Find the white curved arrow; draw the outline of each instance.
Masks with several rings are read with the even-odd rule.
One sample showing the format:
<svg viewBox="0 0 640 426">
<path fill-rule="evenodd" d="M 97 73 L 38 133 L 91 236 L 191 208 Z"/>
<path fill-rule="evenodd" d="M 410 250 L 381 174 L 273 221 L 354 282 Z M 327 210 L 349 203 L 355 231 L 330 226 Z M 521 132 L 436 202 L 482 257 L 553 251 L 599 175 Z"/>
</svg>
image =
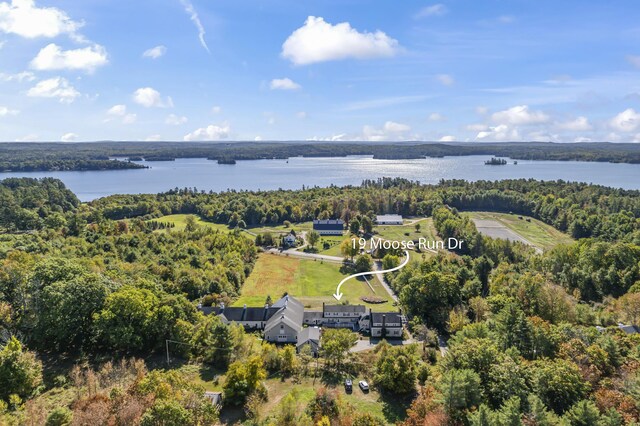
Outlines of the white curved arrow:
<svg viewBox="0 0 640 426">
<path fill-rule="evenodd" d="M 342 285 L 347 281 L 352 278 L 368 275 L 377 274 L 382 274 L 396 271 L 402 268 L 408 264 L 409 260 L 409 252 L 405 249 L 405 254 L 406 258 L 403 263 L 396 267 L 390 269 L 378 271 L 373 272 L 373 271 L 358 273 L 349 276 L 345 278 L 338 284 L 336 292 L 333 296 L 338 302 L 342 298 L 343 294 L 340 291 Z"/>
</svg>

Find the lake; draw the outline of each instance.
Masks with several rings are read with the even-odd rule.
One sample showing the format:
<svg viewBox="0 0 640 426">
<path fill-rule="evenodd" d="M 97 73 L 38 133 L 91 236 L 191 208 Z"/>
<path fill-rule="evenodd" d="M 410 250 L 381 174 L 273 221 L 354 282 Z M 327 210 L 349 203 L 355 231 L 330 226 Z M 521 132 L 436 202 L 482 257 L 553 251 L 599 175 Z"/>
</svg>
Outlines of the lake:
<svg viewBox="0 0 640 426">
<path fill-rule="evenodd" d="M 532 161 L 518 160 L 517 166 L 511 161 L 505 166 L 490 166 L 483 164 L 491 156 L 468 156 L 403 160 L 378 160 L 368 156 L 352 156 L 328 158 L 309 158 L 295 157 L 288 160 L 266 160 L 238 161 L 236 165 L 221 165 L 205 159 L 193 158 L 162 162 L 141 162 L 151 169 L 73 172 L 0 173 L 0 179 L 11 177 L 52 177 L 61 179 L 83 202 L 114 194 L 160 193 L 174 188 L 195 187 L 201 190 L 221 192 L 228 189 L 247 190 L 299 189 L 303 186 L 358 185 L 365 179 L 375 179 L 381 177 L 400 177 L 427 183 L 437 183 L 440 179 L 495 180 L 518 178 L 532 178 L 540 180 L 558 180 L 585 182 L 626 189 L 640 189 L 640 165 L 568 161 Z"/>
</svg>

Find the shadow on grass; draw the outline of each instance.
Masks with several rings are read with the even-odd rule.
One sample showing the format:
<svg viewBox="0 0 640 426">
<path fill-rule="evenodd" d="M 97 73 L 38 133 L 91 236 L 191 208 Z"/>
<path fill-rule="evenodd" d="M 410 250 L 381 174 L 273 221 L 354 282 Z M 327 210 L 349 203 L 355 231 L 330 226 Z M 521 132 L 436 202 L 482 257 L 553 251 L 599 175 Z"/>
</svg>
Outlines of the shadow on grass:
<svg viewBox="0 0 640 426">
<path fill-rule="evenodd" d="M 406 416 L 406 412 L 414 398 L 416 394 L 398 395 L 380 391 L 380 397 L 378 402 L 383 406 L 382 412 L 387 422 L 393 424 L 397 422 L 405 420 Z"/>
</svg>

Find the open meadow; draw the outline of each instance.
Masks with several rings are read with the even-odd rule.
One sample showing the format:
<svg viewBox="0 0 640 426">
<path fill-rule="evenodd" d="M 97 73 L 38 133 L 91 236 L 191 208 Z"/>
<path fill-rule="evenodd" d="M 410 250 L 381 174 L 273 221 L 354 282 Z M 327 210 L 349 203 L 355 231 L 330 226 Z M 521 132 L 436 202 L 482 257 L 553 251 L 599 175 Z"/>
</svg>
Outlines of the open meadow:
<svg viewBox="0 0 640 426">
<path fill-rule="evenodd" d="M 272 254 L 261 254 L 251 274 L 243 286 L 240 298 L 235 302 L 233 306 L 241 306 L 245 303 L 249 306 L 260 306 L 264 304 L 267 296 L 271 296 L 274 301 L 281 297 L 285 292 L 297 298 L 306 306 L 313 309 L 320 309 L 323 303 L 336 304 L 337 302 L 333 295 L 339 282 L 349 274 L 340 272 L 341 266 L 333 263 L 302 259 Z M 369 279 L 369 285 L 364 281 L 353 279 L 346 282 L 340 290 L 345 294 L 341 301 L 347 301 L 352 304 L 364 304 L 375 311 L 397 310 L 392 304 L 390 296 L 377 280 Z M 363 296 L 376 296 L 384 298 L 389 301 L 382 304 L 367 304 L 359 299 Z"/>
</svg>

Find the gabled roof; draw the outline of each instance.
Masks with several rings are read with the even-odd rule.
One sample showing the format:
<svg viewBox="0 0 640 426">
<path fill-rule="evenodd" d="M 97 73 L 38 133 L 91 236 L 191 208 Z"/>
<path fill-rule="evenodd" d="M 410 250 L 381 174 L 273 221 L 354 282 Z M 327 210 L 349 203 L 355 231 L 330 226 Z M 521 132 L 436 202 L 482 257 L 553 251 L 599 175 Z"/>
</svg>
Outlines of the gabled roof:
<svg viewBox="0 0 640 426">
<path fill-rule="evenodd" d="M 308 327 L 302 329 L 298 334 L 297 342 L 297 346 L 301 346 L 309 341 L 312 341 L 319 344 L 320 338 L 320 329 L 316 327 Z"/>
<path fill-rule="evenodd" d="M 385 324 L 395 323 L 396 324 L 402 324 L 402 315 L 397 312 L 372 312 L 371 314 L 372 324 L 382 324 L 383 320 L 383 316 L 385 316 Z"/>
<path fill-rule="evenodd" d="M 379 222 L 380 221 L 398 221 L 402 222 L 403 219 L 401 215 L 389 214 L 385 215 L 380 215 L 376 216 L 376 220 Z"/>
<path fill-rule="evenodd" d="M 205 315 L 210 315 L 212 314 L 221 316 L 229 322 L 252 322 L 267 321 L 271 315 L 272 315 L 279 309 L 273 309 L 265 307 L 232 307 L 211 306 L 207 307 L 199 307 L 200 311 Z"/>
<path fill-rule="evenodd" d="M 640 327 L 633 325 L 629 325 L 619 324 L 618 326 L 620 330 L 627 334 L 635 334 L 640 333 Z"/>
<path fill-rule="evenodd" d="M 310 319 L 318 319 L 323 317 L 323 312 L 321 311 L 309 311 L 305 310 L 304 312 L 303 319 L 307 320 Z"/>
<path fill-rule="evenodd" d="M 343 305 L 340 304 L 336 305 L 323 305 L 323 312 L 330 312 L 334 313 L 336 312 L 359 313 L 364 314 L 366 311 L 366 307 L 363 305 Z"/>
<path fill-rule="evenodd" d="M 344 230 L 344 222 L 341 220 L 313 220 L 313 228 L 321 230 Z"/>
<path fill-rule="evenodd" d="M 297 331 L 301 330 L 304 316 L 304 305 L 296 299 L 290 296 L 285 296 L 273 304 L 270 309 L 278 309 L 268 320 L 265 326 L 265 333 L 283 322 L 293 329 Z"/>
</svg>

